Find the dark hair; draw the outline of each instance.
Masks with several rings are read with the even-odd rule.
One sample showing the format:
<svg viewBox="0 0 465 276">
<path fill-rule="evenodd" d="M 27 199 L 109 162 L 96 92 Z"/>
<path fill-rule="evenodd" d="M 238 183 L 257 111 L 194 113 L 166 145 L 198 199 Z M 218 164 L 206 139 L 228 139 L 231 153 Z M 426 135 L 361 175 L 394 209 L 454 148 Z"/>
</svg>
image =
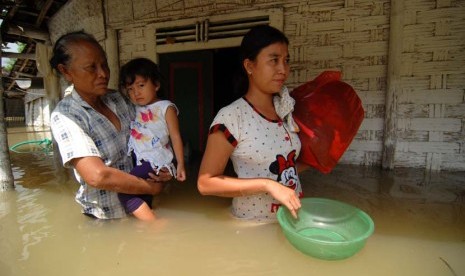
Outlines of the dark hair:
<svg viewBox="0 0 465 276">
<path fill-rule="evenodd" d="M 83 31 L 74 31 L 76 32 L 71 32 L 63 35 L 56 41 L 54 45 L 52 54 L 54 54 L 50 60 L 50 64 L 53 69 L 59 71 L 57 67 L 59 64 L 68 65 L 71 58 L 69 51 L 69 46 L 82 41 L 86 41 L 92 43 L 96 45 L 101 49 L 102 53 L 106 54 L 105 53 L 102 47 L 95 38 L 94 36 Z"/>
<path fill-rule="evenodd" d="M 152 80 L 152 83 L 156 84 L 161 82 L 161 74 L 157 64 L 149 59 L 145 58 L 136 58 L 126 63 L 126 64 L 121 67 L 119 75 L 119 83 L 121 90 L 125 95 L 125 90 L 126 86 L 131 85 L 135 80 L 137 76 Z"/>
<path fill-rule="evenodd" d="M 240 49 L 240 53 L 241 71 L 237 79 L 235 88 L 236 92 L 242 95 L 246 93 L 249 84 L 247 74 L 243 65 L 244 60 L 248 59 L 254 61 L 262 49 L 272 44 L 277 43 L 283 43 L 289 46 L 289 41 L 285 34 L 279 30 L 271 26 L 267 25 L 263 25 L 254 27 L 247 32 L 243 38 L 241 44 Z"/>
<path fill-rule="evenodd" d="M 255 60 L 258 55 L 262 49 L 272 44 L 277 43 L 283 43 L 287 45 L 289 44 L 287 37 L 279 30 L 271 26 L 266 25 L 262 25 L 253 28 L 246 33 L 242 40 L 240 48 L 240 57 L 242 62 L 246 59 Z"/>
</svg>

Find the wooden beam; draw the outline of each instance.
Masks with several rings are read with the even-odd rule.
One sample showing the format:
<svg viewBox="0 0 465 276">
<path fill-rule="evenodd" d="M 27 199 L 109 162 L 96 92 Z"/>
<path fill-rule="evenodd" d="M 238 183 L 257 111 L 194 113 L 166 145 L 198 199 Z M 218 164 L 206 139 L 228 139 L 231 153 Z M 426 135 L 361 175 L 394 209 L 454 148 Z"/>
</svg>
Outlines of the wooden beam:
<svg viewBox="0 0 465 276">
<path fill-rule="evenodd" d="M 5 95 L 8 97 L 12 97 L 25 98 L 23 97 L 27 94 L 26 92 L 18 91 L 5 91 Z"/>
<path fill-rule="evenodd" d="M 9 58 L 24 59 L 35 60 L 36 58 L 35 54 L 33 53 L 22 53 L 6 52 L 2 52 L 2 58 Z"/>
<path fill-rule="evenodd" d="M 20 95 L 24 95 L 28 93 L 24 91 L 23 91 L 7 90 L 3 91 L 6 93 Z"/>
<path fill-rule="evenodd" d="M 401 85 L 402 49 L 403 33 L 404 0 L 391 0 L 390 19 L 390 27 L 389 40 L 388 57 L 387 80 L 387 88 L 385 106 L 385 117 L 382 165 L 383 169 L 395 169 L 395 156 L 397 148 L 397 110 L 398 106 L 397 99 L 402 92 Z"/>
<path fill-rule="evenodd" d="M 10 26 L 9 30 L 7 32 L 8 34 L 21 36 L 26 37 L 33 39 L 36 39 L 46 41 L 50 41 L 49 33 L 45 31 L 40 29 L 25 27 L 14 27 Z"/>
<path fill-rule="evenodd" d="M 40 27 L 47 13 L 54 1 L 52 0 L 47 0 L 45 4 L 43 6 L 36 20 L 35 27 Z"/>
<path fill-rule="evenodd" d="M 0 192 L 14 189 L 14 179 L 10 159 L 8 142 L 7 129 L 5 122 L 5 106 L 4 97 L 5 93 L 3 85 L 3 82 L 0 78 L 0 160 L 3 160 L 0 163 Z M 3 42 L 2 37 L 2 33 L 0 31 L 0 46 Z M 1 50 L 0 52 L 0 61 L 1 59 Z"/>
<path fill-rule="evenodd" d="M 24 59 L 22 64 L 20 68 L 18 69 L 20 70 L 16 70 L 16 72 L 20 72 L 23 71 L 23 70 L 27 64 L 29 60 L 28 59 Z M 25 54 L 26 53 L 27 54 L 31 53 L 33 47 L 29 46 L 26 50 Z M 11 90 L 14 85 L 14 82 L 12 82 L 9 86 L 7 90 Z"/>
<path fill-rule="evenodd" d="M 44 79 L 41 77 L 32 77 L 28 78 L 14 77 L 8 77 L 4 76 L 6 77 L 2 77 L 2 81 L 3 81 L 7 79 L 12 80 L 13 84 L 12 88 L 14 88 L 14 83 L 15 85 L 16 80 L 20 80 L 29 79 L 30 81 L 30 87 L 26 89 L 32 88 L 33 89 L 43 89 L 44 87 Z M 8 90 L 12 90 L 11 88 Z M 19 87 L 22 89 L 24 88 Z"/>
<path fill-rule="evenodd" d="M 17 2 L 16 0 L 14 6 L 11 7 L 8 12 L 6 16 L 6 20 L 4 21 L 8 21 L 11 20 L 19 9 L 19 7 L 22 3 L 22 0 L 18 0 Z"/>
<path fill-rule="evenodd" d="M 25 73 L 16 71 L 15 73 L 14 71 L 15 76 L 18 77 L 28 77 L 30 78 L 37 77 L 36 75 Z"/>
</svg>

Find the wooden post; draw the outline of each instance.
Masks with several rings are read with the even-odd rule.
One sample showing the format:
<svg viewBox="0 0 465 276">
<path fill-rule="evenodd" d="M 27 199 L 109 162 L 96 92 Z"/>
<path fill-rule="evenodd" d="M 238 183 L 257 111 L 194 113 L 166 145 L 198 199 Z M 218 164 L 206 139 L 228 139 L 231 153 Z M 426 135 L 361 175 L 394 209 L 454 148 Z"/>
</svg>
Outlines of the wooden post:
<svg viewBox="0 0 465 276">
<path fill-rule="evenodd" d="M 402 90 L 401 82 L 401 78 L 403 29 L 404 0 L 391 0 L 390 25 L 388 58 L 387 79 L 387 89 L 385 107 L 385 118 L 382 166 L 385 169 L 394 169 L 395 163 L 395 157 L 397 142 L 397 99 Z"/>
<path fill-rule="evenodd" d="M 4 100 L 3 98 L 4 94 L 3 81 L 0 76 L 0 191 L 5 191 L 14 189 L 14 179 L 11 167 L 9 151 L 7 131 L 6 130 L 5 115 L 4 104 Z M 2 42 L 1 33 L 0 35 L 0 45 Z M 0 52 L 0 62 L 1 60 L 1 50 Z"/>
<path fill-rule="evenodd" d="M 105 42 L 105 48 L 107 56 L 109 68 L 111 73 L 110 77 L 109 88 L 118 90 L 119 89 L 118 85 L 119 65 L 118 43 L 117 38 L 117 31 L 112 29 L 107 29 L 106 33 L 107 35 Z"/>
</svg>

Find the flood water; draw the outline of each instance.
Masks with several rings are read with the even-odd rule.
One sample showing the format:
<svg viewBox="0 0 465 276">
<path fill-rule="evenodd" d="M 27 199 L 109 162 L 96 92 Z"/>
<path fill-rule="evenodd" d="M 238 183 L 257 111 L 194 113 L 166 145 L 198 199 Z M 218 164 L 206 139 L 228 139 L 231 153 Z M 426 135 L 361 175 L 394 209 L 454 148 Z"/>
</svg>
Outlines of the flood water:
<svg viewBox="0 0 465 276">
<path fill-rule="evenodd" d="M 232 219 L 229 214 L 230 199 L 200 196 L 196 189 L 197 165 L 191 164 L 189 171 L 189 181 L 179 184 L 174 182 L 170 190 L 156 199 L 158 223 L 149 224 L 130 219 L 106 221 L 94 220 L 80 214 L 80 208 L 74 200 L 74 194 L 78 187 L 71 174 L 57 166 L 52 155 L 41 152 L 25 153 L 10 152 L 16 187 L 14 191 L 0 193 L 0 275 L 49 275 L 274 275 L 465 275 L 465 172 L 427 173 L 421 170 L 406 169 L 387 172 L 379 169 L 339 165 L 331 174 L 323 175 L 313 170 L 301 174 L 305 196 L 333 198 L 357 206 L 369 214 L 375 222 L 375 231 L 363 249 L 353 257 L 338 261 L 321 260 L 302 254 L 288 243 L 278 224 L 259 224 Z M 48 131 L 15 128 L 8 130 L 10 146 L 26 140 L 39 140 L 51 136 Z"/>
</svg>

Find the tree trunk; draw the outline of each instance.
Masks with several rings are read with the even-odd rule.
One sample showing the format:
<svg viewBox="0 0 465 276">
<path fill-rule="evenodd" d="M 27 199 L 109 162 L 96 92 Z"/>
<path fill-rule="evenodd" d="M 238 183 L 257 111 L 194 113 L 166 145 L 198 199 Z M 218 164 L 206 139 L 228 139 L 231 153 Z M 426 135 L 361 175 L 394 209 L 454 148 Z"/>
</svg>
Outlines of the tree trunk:
<svg viewBox="0 0 465 276">
<path fill-rule="evenodd" d="M 14 189 L 14 179 L 11 167 L 9 151 L 7 134 L 5 121 L 4 98 L 3 99 L 4 93 L 3 82 L 0 76 L 0 191 L 4 191 Z M 0 46 L 2 42 L 1 34 L 0 35 Z M 1 50 L 0 52 L 0 62 L 1 60 Z"/>
</svg>

